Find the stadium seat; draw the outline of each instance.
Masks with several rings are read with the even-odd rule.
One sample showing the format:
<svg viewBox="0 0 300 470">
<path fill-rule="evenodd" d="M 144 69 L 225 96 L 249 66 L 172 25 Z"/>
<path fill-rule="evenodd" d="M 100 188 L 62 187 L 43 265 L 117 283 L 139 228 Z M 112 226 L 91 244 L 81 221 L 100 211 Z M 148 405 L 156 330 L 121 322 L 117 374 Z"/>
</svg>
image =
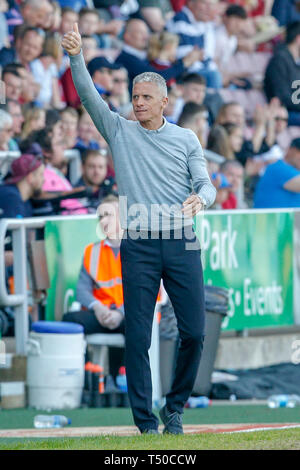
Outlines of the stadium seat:
<svg viewBox="0 0 300 470">
<path fill-rule="evenodd" d="M 121 347 L 125 347 L 125 339 L 123 334 L 111 333 L 113 334 L 104 334 L 101 333 L 97 334 L 91 334 L 86 336 L 87 345 L 91 351 L 91 362 L 98 364 L 103 366 L 105 360 L 106 348 L 105 349 L 102 347 L 106 346 Z"/>
</svg>

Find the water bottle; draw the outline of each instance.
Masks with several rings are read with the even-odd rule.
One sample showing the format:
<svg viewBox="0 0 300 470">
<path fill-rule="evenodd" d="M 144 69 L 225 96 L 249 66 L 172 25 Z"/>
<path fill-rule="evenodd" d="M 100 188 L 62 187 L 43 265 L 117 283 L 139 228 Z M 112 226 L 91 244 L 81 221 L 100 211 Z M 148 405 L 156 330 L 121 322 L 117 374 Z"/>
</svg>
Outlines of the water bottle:
<svg viewBox="0 0 300 470">
<path fill-rule="evenodd" d="M 39 429 L 50 428 L 61 428 L 63 427 L 71 424 L 71 420 L 66 417 L 62 415 L 38 415 L 34 417 L 34 427 Z"/>
<path fill-rule="evenodd" d="M 287 395 L 281 394 L 283 395 L 273 395 L 268 398 L 268 407 L 273 409 L 282 407 L 293 408 L 298 404 L 300 403 L 300 397 L 297 395 Z"/>
<path fill-rule="evenodd" d="M 121 367 L 120 367 L 118 376 L 116 378 L 116 382 L 117 386 L 121 391 L 126 393 L 127 391 L 127 383 L 126 374 L 126 370 L 124 366 L 123 366 Z"/>
<path fill-rule="evenodd" d="M 211 403 L 211 401 L 208 397 L 204 396 L 199 396 L 197 397 L 189 397 L 189 398 L 186 405 L 187 408 L 204 408 L 208 407 Z"/>
<path fill-rule="evenodd" d="M 76 312 L 80 311 L 82 306 L 81 306 L 80 302 L 76 301 L 73 301 L 70 308 L 69 307 L 69 312 Z"/>
</svg>

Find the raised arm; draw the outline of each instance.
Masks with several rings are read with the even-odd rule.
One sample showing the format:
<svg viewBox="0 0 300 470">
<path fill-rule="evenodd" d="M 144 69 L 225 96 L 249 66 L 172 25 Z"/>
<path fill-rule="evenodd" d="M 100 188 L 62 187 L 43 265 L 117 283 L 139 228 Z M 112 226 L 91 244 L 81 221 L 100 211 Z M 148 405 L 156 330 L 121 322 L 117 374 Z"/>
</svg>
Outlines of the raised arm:
<svg viewBox="0 0 300 470">
<path fill-rule="evenodd" d="M 70 57 L 70 60 L 72 76 L 75 87 L 82 103 L 90 115 L 95 125 L 103 137 L 109 142 L 114 136 L 116 132 L 119 118 L 118 114 L 111 111 L 96 89 L 89 73 L 85 65 L 84 59 L 81 50 L 81 37 L 79 33 L 77 23 L 75 23 L 73 30 L 65 34 L 62 41 L 62 46 L 67 52 Z"/>
</svg>

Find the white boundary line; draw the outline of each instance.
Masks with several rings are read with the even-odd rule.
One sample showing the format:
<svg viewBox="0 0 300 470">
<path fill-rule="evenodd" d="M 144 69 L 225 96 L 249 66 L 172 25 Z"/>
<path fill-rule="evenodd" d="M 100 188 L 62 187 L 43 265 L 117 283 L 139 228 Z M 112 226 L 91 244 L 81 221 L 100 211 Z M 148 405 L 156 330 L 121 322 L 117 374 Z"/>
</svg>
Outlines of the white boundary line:
<svg viewBox="0 0 300 470">
<path fill-rule="evenodd" d="M 225 434 L 244 433 L 255 432 L 260 431 L 277 430 L 292 429 L 296 428 L 300 428 L 300 425 L 285 425 L 281 426 L 277 426 L 273 427 L 271 426 L 267 427 L 263 427 L 259 428 L 260 427 L 254 428 L 241 430 L 229 431 L 222 432 L 221 434 Z"/>
</svg>

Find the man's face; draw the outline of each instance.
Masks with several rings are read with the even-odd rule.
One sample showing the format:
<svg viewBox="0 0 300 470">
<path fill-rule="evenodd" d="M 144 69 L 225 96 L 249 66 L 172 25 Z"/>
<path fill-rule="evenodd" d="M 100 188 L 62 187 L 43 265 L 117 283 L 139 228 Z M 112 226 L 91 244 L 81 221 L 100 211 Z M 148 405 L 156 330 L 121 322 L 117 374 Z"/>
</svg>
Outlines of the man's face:
<svg viewBox="0 0 300 470">
<path fill-rule="evenodd" d="M 97 70 L 93 75 L 93 79 L 94 83 L 105 89 L 107 91 L 111 91 L 113 87 L 112 70 L 112 69 L 104 67 L 101 67 L 103 68 Z"/>
<path fill-rule="evenodd" d="M 243 183 L 243 175 L 244 173 L 243 168 L 238 167 L 229 165 L 225 171 L 223 171 L 229 183 L 231 184 L 232 188 L 231 188 L 233 192 L 237 192 L 241 187 Z"/>
<path fill-rule="evenodd" d="M 204 132 L 205 134 L 208 128 L 208 120 L 207 122 L 208 116 L 208 112 L 206 111 L 204 111 L 197 114 L 195 120 L 197 129 L 197 133 L 203 134 Z"/>
<path fill-rule="evenodd" d="M 82 38 L 82 50 L 85 62 L 87 63 L 97 56 L 97 43 L 95 38 L 93 37 L 89 37 L 91 38 Z"/>
<path fill-rule="evenodd" d="M 37 197 L 40 195 L 44 181 L 44 171 L 45 167 L 42 163 L 37 169 L 32 172 L 27 176 L 27 180 L 31 187 L 32 191 L 32 197 Z"/>
<path fill-rule="evenodd" d="M 97 15 L 92 13 L 88 13 L 79 19 L 79 30 L 81 34 L 92 35 L 96 34 L 98 30 L 99 24 L 99 19 Z M 73 25 L 72 28 L 73 30 Z"/>
<path fill-rule="evenodd" d="M 5 12 L 9 9 L 9 5 L 7 1 L 8 0 L 0 0 L 0 12 Z"/>
<path fill-rule="evenodd" d="M 185 102 L 193 102 L 197 104 L 203 104 L 206 92 L 206 86 L 203 84 L 191 83 L 184 85 L 183 93 L 183 97 Z"/>
<path fill-rule="evenodd" d="M 276 124 L 275 128 L 276 134 L 278 134 L 282 132 L 287 128 L 288 122 L 288 112 L 286 108 L 282 107 L 280 107 L 276 112 L 275 120 Z"/>
<path fill-rule="evenodd" d="M 13 126 L 9 124 L 5 124 L 1 130 L 0 131 L 0 150 L 8 150 L 7 147 L 9 140 L 12 138 L 13 134 Z"/>
<path fill-rule="evenodd" d="M 24 68 L 19 68 L 18 72 L 21 77 L 22 81 L 22 91 L 21 96 L 24 102 L 27 103 L 33 101 L 37 97 L 39 93 L 40 87 L 35 81 L 32 73 Z"/>
<path fill-rule="evenodd" d="M 19 77 L 11 73 L 6 73 L 3 80 L 5 84 L 5 91 L 6 99 L 10 99 L 18 101 L 21 95 L 22 89 L 22 81 L 21 77 Z"/>
<path fill-rule="evenodd" d="M 24 6 L 23 12 L 23 16 L 27 24 L 31 26 L 43 28 L 47 28 L 49 21 L 49 17 L 53 16 L 53 8 L 49 2 L 45 0 L 41 0 L 39 8 L 34 7 L 28 4 Z"/>
<path fill-rule="evenodd" d="M 243 31 L 244 31 L 245 25 L 245 20 L 238 17 L 232 16 L 230 16 L 224 20 L 224 22 L 228 31 L 230 35 L 239 36 L 240 36 Z"/>
<path fill-rule="evenodd" d="M 90 155 L 85 162 L 83 166 L 83 175 L 84 179 L 89 185 L 94 186 L 100 186 L 106 178 L 107 172 L 107 160 L 103 155 L 99 154 L 97 155 Z"/>
<path fill-rule="evenodd" d="M 243 143 L 243 131 L 241 127 L 237 127 L 239 128 L 234 129 L 230 135 L 229 136 L 229 140 L 232 150 L 237 153 L 238 152 L 241 150 Z"/>
<path fill-rule="evenodd" d="M 205 22 L 214 21 L 219 13 L 218 0 L 188 0 L 187 5 L 192 12 L 194 16 L 197 21 Z"/>
<path fill-rule="evenodd" d="M 80 138 L 81 139 L 85 142 L 88 142 L 94 139 L 95 135 L 95 127 L 93 122 L 88 113 L 85 113 L 80 117 L 78 129 L 78 134 Z"/>
<path fill-rule="evenodd" d="M 142 82 L 134 85 L 132 95 L 132 103 L 135 115 L 137 119 L 140 123 L 158 120 L 160 117 L 162 118 L 163 112 L 168 102 L 168 98 L 162 96 L 161 91 L 155 83 L 147 82 Z"/>
<path fill-rule="evenodd" d="M 8 110 L 13 120 L 13 131 L 15 135 L 17 135 L 21 133 L 22 127 L 23 121 L 24 123 L 24 118 L 21 110 L 21 106 L 17 103 L 11 102 L 10 101 Z"/>
<path fill-rule="evenodd" d="M 74 23 L 78 22 L 78 15 L 75 11 L 73 12 L 67 12 L 62 15 L 62 18 L 60 27 L 60 31 L 62 35 L 63 35 L 73 30 Z"/>
<path fill-rule="evenodd" d="M 63 142 L 53 142 L 53 138 L 51 142 L 52 148 L 51 157 L 51 164 L 55 167 L 59 169 L 65 174 L 66 174 L 67 168 L 67 160 L 64 154 L 65 148 Z"/>
<path fill-rule="evenodd" d="M 38 33 L 33 31 L 29 31 L 22 40 L 18 40 L 18 53 L 22 64 L 27 64 L 39 57 L 42 51 L 43 45 L 43 37 Z"/>
<path fill-rule="evenodd" d="M 78 135 L 77 134 L 78 118 L 67 112 L 63 112 L 61 116 L 61 123 L 62 127 L 63 135 L 70 136 Z"/>
<path fill-rule="evenodd" d="M 116 202 L 112 203 L 105 203 L 100 205 L 97 211 L 97 214 L 99 218 L 102 232 L 109 238 L 114 238 L 120 231 L 119 208 L 119 204 Z"/>
<path fill-rule="evenodd" d="M 46 119 L 45 110 L 41 108 L 40 107 L 39 112 L 33 120 L 32 118 L 31 125 L 31 130 L 39 130 L 44 128 L 45 126 L 45 117 Z"/>
<path fill-rule="evenodd" d="M 216 203 L 221 205 L 222 204 L 227 200 L 229 196 L 229 192 L 230 192 L 228 188 L 221 188 L 217 190 L 216 199 L 215 201 Z"/>
<path fill-rule="evenodd" d="M 60 120 L 56 122 L 52 129 L 52 138 L 51 136 L 52 141 L 52 145 L 58 144 L 62 144 L 64 139 L 63 126 L 61 120 Z"/>
<path fill-rule="evenodd" d="M 125 32 L 124 37 L 125 43 L 139 50 L 143 51 L 147 48 L 149 40 L 149 31 L 147 26 L 145 22 L 141 20 L 136 20 L 131 22 L 127 31 Z"/>
<path fill-rule="evenodd" d="M 228 122 L 236 124 L 243 127 L 245 124 L 245 116 L 244 109 L 239 105 L 233 105 L 226 108 L 225 117 L 223 123 Z"/>
<path fill-rule="evenodd" d="M 126 70 L 122 69 L 118 70 L 113 70 L 112 76 L 113 86 L 112 91 L 113 95 L 117 96 L 121 96 L 127 91 L 128 87 L 128 80 Z"/>
</svg>

